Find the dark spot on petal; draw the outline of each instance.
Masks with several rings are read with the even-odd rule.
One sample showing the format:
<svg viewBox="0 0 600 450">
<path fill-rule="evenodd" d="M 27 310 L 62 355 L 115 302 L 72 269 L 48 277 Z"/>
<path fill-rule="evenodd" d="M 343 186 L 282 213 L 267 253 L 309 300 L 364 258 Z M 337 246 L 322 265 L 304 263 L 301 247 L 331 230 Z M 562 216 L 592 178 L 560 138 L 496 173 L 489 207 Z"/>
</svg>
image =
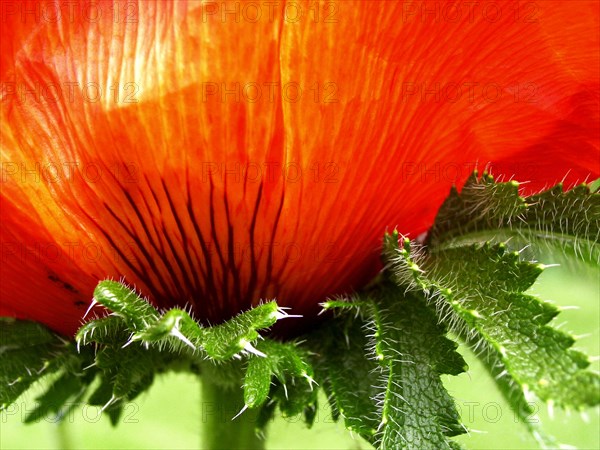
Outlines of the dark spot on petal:
<svg viewBox="0 0 600 450">
<path fill-rule="evenodd" d="M 79 292 L 73 287 L 73 286 L 68 283 L 63 283 L 63 287 L 69 291 L 75 293 Z"/>
<path fill-rule="evenodd" d="M 48 274 L 48 279 L 55 283 L 61 284 L 62 286 L 61 287 L 72 293 L 76 294 L 80 292 L 70 284 L 66 282 L 64 282 L 56 275 L 52 273 Z"/>
</svg>

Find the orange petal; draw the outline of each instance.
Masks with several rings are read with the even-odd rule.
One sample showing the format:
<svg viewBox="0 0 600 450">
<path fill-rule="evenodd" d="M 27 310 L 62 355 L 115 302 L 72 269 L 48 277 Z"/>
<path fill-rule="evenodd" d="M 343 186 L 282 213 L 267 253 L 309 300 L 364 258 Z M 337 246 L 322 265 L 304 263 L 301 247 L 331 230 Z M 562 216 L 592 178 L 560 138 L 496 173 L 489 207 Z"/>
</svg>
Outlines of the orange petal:
<svg viewBox="0 0 600 450">
<path fill-rule="evenodd" d="M 392 227 L 414 237 L 427 229 L 452 184 L 461 185 L 475 167 L 489 167 L 497 175 L 528 181 L 531 191 L 567 177 L 568 184 L 600 174 L 598 122 L 598 2 L 483 2 L 467 4 L 371 1 L 277 3 L 256 12 L 256 3 L 182 2 L 98 3 L 107 12 L 95 21 L 83 18 L 25 26 L 2 23 L 3 52 L 2 67 L 3 86 L 2 127 L 3 190 L 2 195 L 2 247 L 8 249 L 2 271 L 0 311 L 41 321 L 65 333 L 73 332 L 97 280 L 124 277 L 160 306 L 190 304 L 202 321 L 218 322 L 262 299 L 274 297 L 297 312 L 312 315 L 324 297 L 360 288 L 378 271 L 381 234 Z M 60 258 L 28 258 L 10 253 L 19 244 L 30 254 L 38 240 L 60 248 Z M 132 20 L 113 15 L 129 4 L 137 5 Z"/>
</svg>

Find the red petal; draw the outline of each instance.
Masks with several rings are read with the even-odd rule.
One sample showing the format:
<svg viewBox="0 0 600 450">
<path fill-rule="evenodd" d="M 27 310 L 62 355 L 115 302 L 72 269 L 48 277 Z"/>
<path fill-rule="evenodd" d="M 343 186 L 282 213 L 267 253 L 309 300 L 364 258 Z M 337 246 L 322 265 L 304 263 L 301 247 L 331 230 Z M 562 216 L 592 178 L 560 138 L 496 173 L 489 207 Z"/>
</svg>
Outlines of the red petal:
<svg viewBox="0 0 600 450">
<path fill-rule="evenodd" d="M 245 3 L 219 3 L 196 3 L 179 1 L 172 3 L 99 3 L 106 13 L 96 22 L 83 19 L 26 25 L 2 21 L 2 78 L 15 84 L 3 84 L 2 119 L 10 126 L 2 129 L 3 181 L 2 204 L 2 249 L 19 244 L 30 250 L 38 240 L 61 246 L 61 260 L 28 260 L 8 253 L 2 267 L 1 311 L 42 321 L 63 332 L 72 332 L 82 314 L 77 302 L 88 302 L 96 280 L 123 276 L 160 305 L 192 303 L 199 318 L 216 323 L 263 298 L 272 297 L 302 313 L 312 314 L 324 297 L 360 288 L 379 268 L 379 247 L 383 230 L 395 227 L 413 237 L 426 230 L 453 182 L 461 185 L 475 166 L 491 168 L 494 174 L 530 182 L 530 191 L 566 178 L 569 185 L 600 173 L 600 139 L 598 135 L 599 49 L 598 2 L 486 2 L 459 4 L 460 13 L 443 2 L 423 3 L 378 2 L 290 3 L 263 10 L 258 21 Z M 114 12 L 129 4 L 139 5 L 134 22 L 115 20 Z M 62 99 L 48 103 L 52 89 L 61 89 Z M 38 170 L 40 177 L 24 174 L 23 169 Z M 100 87 L 102 94 L 90 101 Z"/>
</svg>

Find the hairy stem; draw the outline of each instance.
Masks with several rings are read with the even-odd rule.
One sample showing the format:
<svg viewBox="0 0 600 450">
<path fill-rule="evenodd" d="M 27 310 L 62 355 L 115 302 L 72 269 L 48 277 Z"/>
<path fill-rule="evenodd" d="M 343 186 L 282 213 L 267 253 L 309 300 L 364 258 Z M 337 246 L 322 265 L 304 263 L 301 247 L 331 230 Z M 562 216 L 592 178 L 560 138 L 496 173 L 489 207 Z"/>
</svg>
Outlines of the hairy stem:
<svg viewBox="0 0 600 450">
<path fill-rule="evenodd" d="M 232 420 L 244 405 L 242 393 L 242 389 L 238 387 L 227 387 L 211 382 L 207 377 L 203 377 L 202 384 L 202 399 L 201 416 L 203 433 L 202 448 L 213 450 L 218 449 L 246 449 L 261 450 L 265 448 L 265 442 L 257 437 L 255 433 L 255 427 L 257 412 L 253 410 L 246 410 L 236 418 Z"/>
</svg>

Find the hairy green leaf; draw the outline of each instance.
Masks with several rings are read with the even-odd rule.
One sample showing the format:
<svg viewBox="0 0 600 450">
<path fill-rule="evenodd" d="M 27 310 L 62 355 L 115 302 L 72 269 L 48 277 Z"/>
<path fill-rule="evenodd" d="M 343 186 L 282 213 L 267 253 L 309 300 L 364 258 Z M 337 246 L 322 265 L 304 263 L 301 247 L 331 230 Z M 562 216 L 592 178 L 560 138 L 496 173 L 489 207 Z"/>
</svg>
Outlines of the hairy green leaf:
<svg viewBox="0 0 600 450">
<path fill-rule="evenodd" d="M 57 336 L 41 325 L 33 322 L 2 318 L 0 318 L 0 384 L 2 388 L 0 392 L 0 410 L 4 409 L 18 398 L 20 394 L 29 388 L 32 383 L 51 373 L 55 372 L 61 368 L 61 363 L 68 352 L 67 344 Z"/>
<path fill-rule="evenodd" d="M 93 342 L 104 345 L 118 345 L 128 338 L 130 334 L 124 321 L 119 316 L 107 316 L 109 317 L 100 318 L 89 321 L 80 327 L 76 335 L 76 340 L 79 348 Z"/>
<path fill-rule="evenodd" d="M 269 302 L 243 313 L 220 325 L 205 328 L 191 318 L 187 312 L 177 308 L 161 313 L 126 285 L 113 281 L 101 281 L 94 292 L 94 300 L 108 310 L 109 316 L 92 319 L 81 327 L 76 335 L 76 347 L 40 325 L 31 322 L 0 319 L 0 381 L 3 386 L 0 396 L 1 405 L 4 409 L 35 381 L 46 374 L 57 373 L 55 378 L 38 400 L 37 406 L 26 419 L 30 423 L 53 412 L 59 419 L 69 413 L 74 403 L 85 401 L 102 407 L 114 424 L 118 421 L 125 401 L 129 401 L 150 387 L 156 373 L 185 369 L 198 373 L 202 370 L 208 373 L 219 364 L 221 372 L 229 373 L 229 384 L 238 387 L 243 373 L 240 364 L 233 360 L 253 354 L 248 375 L 247 402 L 251 407 L 264 404 L 273 376 L 286 395 L 278 400 L 282 411 L 291 413 L 302 412 L 306 408 L 315 408 L 316 392 L 312 389 L 313 375 L 306 353 L 291 343 L 283 344 L 268 340 L 261 342 L 258 349 L 251 344 L 260 338 L 259 331 L 269 327 L 278 320 L 290 316 L 273 302 Z M 100 381 L 91 396 L 88 391 L 96 379 Z M 260 376 L 261 365 L 265 362 L 268 375 Z M 259 395 L 251 398 L 251 387 L 257 387 Z M 217 381 L 225 378 L 217 375 Z"/>
<path fill-rule="evenodd" d="M 466 364 L 456 350 L 457 345 L 445 337 L 446 331 L 423 299 L 413 295 L 407 295 L 389 283 L 381 283 L 365 295 L 361 295 L 351 301 L 326 301 L 323 308 L 338 311 L 337 344 L 324 349 L 323 360 L 319 362 L 333 405 L 344 416 L 347 427 L 357 432 L 379 448 L 454 448 L 457 444 L 447 438 L 463 432 L 453 401 L 444 388 L 440 376 L 444 374 L 457 374 L 465 370 Z M 339 343 L 349 346 L 342 354 Z M 329 335 L 332 329 L 330 324 L 327 328 Z"/>
<path fill-rule="evenodd" d="M 262 304 L 231 319 L 223 324 L 211 327 L 203 327 L 184 310 L 174 308 L 162 314 L 127 286 L 114 281 L 107 280 L 99 283 L 94 293 L 94 300 L 109 310 L 113 316 L 92 320 L 81 327 L 76 336 L 77 343 L 85 345 L 90 342 L 115 344 L 115 339 L 123 338 L 124 333 L 129 335 L 128 341 L 121 344 L 129 345 L 135 342 L 142 342 L 147 348 L 152 345 L 161 349 L 168 346 L 172 352 L 180 352 L 185 350 L 194 352 L 203 352 L 210 358 L 217 360 L 225 360 L 249 353 L 262 354 L 251 344 L 259 338 L 258 330 L 272 326 L 277 320 L 288 317 L 284 310 L 278 308 L 274 301 Z"/>
<path fill-rule="evenodd" d="M 158 313 L 149 303 L 141 298 L 134 290 L 119 282 L 108 280 L 100 281 L 94 291 L 94 302 L 98 302 L 109 310 L 115 315 L 122 318 L 129 329 L 133 331 L 144 329 L 148 323 L 154 323 L 158 318 Z"/>
<path fill-rule="evenodd" d="M 110 316 L 93 320 L 83 325 L 75 336 L 79 346 L 94 343 L 98 344 L 93 367 L 100 372 L 101 384 L 90 400 L 101 405 L 116 421 L 124 400 L 130 400 L 150 386 L 156 373 L 181 366 L 183 360 L 190 361 L 184 367 L 200 369 L 219 383 L 237 388 L 242 371 L 231 359 L 241 359 L 242 355 L 251 356 L 245 375 L 245 407 L 265 407 L 265 415 L 275 404 L 264 405 L 270 396 L 284 413 L 296 414 L 305 410 L 309 417 L 316 404 L 316 393 L 313 389 L 312 369 L 307 362 L 306 354 L 293 343 L 284 344 L 269 340 L 260 341 L 256 347 L 252 344 L 260 338 L 259 331 L 269 327 L 279 320 L 290 316 L 274 302 L 264 303 L 217 326 L 203 327 L 185 311 L 177 308 L 160 313 L 128 287 L 113 281 L 102 281 L 95 290 L 95 300 L 109 310 Z"/>
<path fill-rule="evenodd" d="M 202 345 L 207 353 L 213 358 L 218 359 L 227 359 L 242 351 L 246 353 L 257 353 L 262 356 L 252 345 L 251 343 L 259 337 L 258 330 L 267 328 L 271 326 L 280 318 L 285 317 L 285 313 L 278 309 L 276 302 L 269 302 L 242 313 L 221 325 L 205 329 L 205 336 Z"/>
<path fill-rule="evenodd" d="M 335 421 L 340 415 L 344 420 L 346 428 L 358 434 L 373 444 L 380 421 L 380 413 L 375 403 L 375 399 L 386 382 L 380 378 L 380 369 L 373 356 L 372 344 L 368 338 L 365 321 L 360 316 L 341 314 L 310 337 L 309 346 L 315 349 L 314 362 L 317 378 L 327 394 Z M 328 303 L 323 306 L 331 305 L 335 308 L 335 304 Z M 350 312 L 355 307 L 348 307 Z"/>
<path fill-rule="evenodd" d="M 267 400 L 273 376 L 287 389 L 288 384 L 294 389 L 299 388 L 298 384 L 303 383 L 302 389 L 313 391 L 313 370 L 307 359 L 306 353 L 293 343 L 282 343 L 268 339 L 258 343 L 257 347 L 265 356 L 250 357 L 244 380 L 244 402 L 249 407 L 256 407 L 261 405 Z"/>
<path fill-rule="evenodd" d="M 476 340 L 475 336 L 463 336 L 467 344 L 472 348 L 477 348 L 477 355 L 495 381 L 497 386 L 501 393 L 507 400 L 515 414 L 540 444 L 545 448 L 559 448 L 560 444 L 554 437 L 544 432 L 539 425 L 539 420 L 531 420 L 536 417 L 532 401 L 526 397 L 526 394 L 520 386 L 516 383 L 512 377 L 506 375 L 506 367 L 501 358 L 501 354 L 494 349 L 491 345 L 486 342 Z"/>
<path fill-rule="evenodd" d="M 384 369 L 387 385 L 381 400 L 382 412 L 380 430 L 376 437 L 380 448 L 435 449 L 452 448 L 457 445 L 447 438 L 466 431 L 459 421 L 459 416 L 454 403 L 444 387 L 440 375 L 445 374 L 456 375 L 466 370 L 466 364 L 461 356 L 456 352 L 457 344 L 445 337 L 446 329 L 438 321 L 434 312 L 429 309 L 424 300 L 415 295 L 402 295 L 398 288 L 389 288 L 381 291 L 373 305 L 371 315 L 375 329 L 376 351 L 377 359 Z"/>
<path fill-rule="evenodd" d="M 267 339 L 258 343 L 257 349 L 266 356 L 251 356 L 244 377 L 244 400 L 246 407 L 254 408 L 259 407 L 265 408 L 265 412 L 258 416 L 269 416 L 278 404 L 283 415 L 287 417 L 304 413 L 307 424 L 311 425 L 316 413 L 317 397 L 317 391 L 312 385 L 316 383 L 313 378 L 314 374 L 306 352 L 293 342 L 283 343 Z"/>
<path fill-rule="evenodd" d="M 479 179 L 475 172 L 467 181 L 460 193 L 454 188 L 439 211 L 434 225 L 428 233 L 427 244 L 432 247 L 440 249 L 477 242 L 492 241 L 498 243 L 508 241 L 512 249 L 519 249 L 531 244 L 546 250 L 558 249 L 581 260 L 596 265 L 600 264 L 600 194 L 584 184 L 565 192 L 560 184 L 539 194 L 524 198 L 519 195 L 517 182 L 496 183 L 491 175 L 485 174 Z"/>
<path fill-rule="evenodd" d="M 433 248 L 426 252 L 416 243 L 406 240 L 399 246 L 388 239 L 386 249 L 395 281 L 405 288 L 423 292 L 437 309 L 439 317 L 478 351 L 500 385 L 501 389 L 517 412 L 523 412 L 524 405 L 532 392 L 541 399 L 560 406 L 580 408 L 597 405 L 600 400 L 600 380 L 597 374 L 584 370 L 589 364 L 587 357 L 571 348 L 574 338 L 547 325 L 558 312 L 556 307 L 523 293 L 532 284 L 543 269 L 543 265 L 521 261 L 518 253 L 508 251 L 503 244 L 476 244 L 439 250 Z"/>
</svg>

